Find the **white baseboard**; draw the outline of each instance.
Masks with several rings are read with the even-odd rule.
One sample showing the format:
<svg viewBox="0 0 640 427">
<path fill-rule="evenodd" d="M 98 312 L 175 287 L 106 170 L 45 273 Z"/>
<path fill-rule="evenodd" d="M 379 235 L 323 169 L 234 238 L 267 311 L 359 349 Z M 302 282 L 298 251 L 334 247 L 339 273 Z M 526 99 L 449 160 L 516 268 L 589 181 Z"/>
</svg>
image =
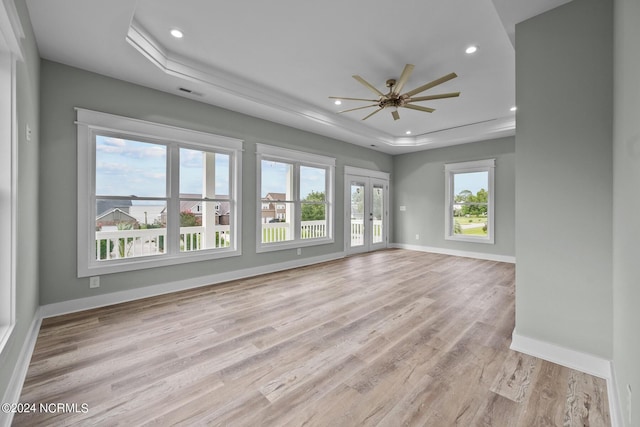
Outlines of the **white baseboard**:
<svg viewBox="0 0 640 427">
<path fill-rule="evenodd" d="M 48 304 L 41 307 L 42 317 L 44 318 L 86 310 L 135 300 L 185 290 L 270 273 L 339 259 L 347 256 L 343 251 L 331 254 L 313 257 L 297 259 L 269 265 L 254 267 L 178 281 L 170 282 L 134 289 L 103 294 L 95 296 Z"/>
<path fill-rule="evenodd" d="M 610 414 L 612 427 L 622 427 L 623 425 L 620 415 L 620 408 L 613 367 L 611 361 L 607 359 L 578 351 L 544 341 L 524 336 L 519 334 L 514 330 L 512 336 L 511 350 L 516 351 L 592 375 L 606 380 Z"/>
<path fill-rule="evenodd" d="M 4 403 L 18 403 L 31 359 L 34 350 L 42 320 L 41 313 L 39 309 L 35 314 L 31 324 L 26 338 L 21 349 L 17 362 L 4 395 L 1 402 Z M 13 419 L 13 413 L 8 413 L 0 412 L 0 426 L 5 427 L 10 426 Z"/>
<path fill-rule="evenodd" d="M 450 249 L 434 247 L 415 245 L 396 243 L 392 243 L 390 247 L 417 251 L 435 253 L 456 256 L 503 262 L 516 264 L 516 259 L 514 256 L 510 256 L 477 252 L 465 251 Z"/>
</svg>

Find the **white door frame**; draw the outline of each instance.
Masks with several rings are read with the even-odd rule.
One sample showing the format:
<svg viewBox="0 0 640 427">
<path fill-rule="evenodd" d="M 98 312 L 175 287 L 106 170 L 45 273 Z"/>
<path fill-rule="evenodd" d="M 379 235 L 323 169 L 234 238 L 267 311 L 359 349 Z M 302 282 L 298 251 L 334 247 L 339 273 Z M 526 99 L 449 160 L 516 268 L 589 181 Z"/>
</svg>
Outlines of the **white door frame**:
<svg viewBox="0 0 640 427">
<path fill-rule="evenodd" d="M 345 212 L 344 216 L 345 220 L 344 233 L 344 246 L 346 254 L 352 254 L 371 251 L 386 248 L 388 247 L 389 225 L 389 207 L 390 193 L 389 189 L 390 173 L 347 166 L 345 166 L 345 174 L 344 178 L 345 182 Z M 367 220 L 372 212 L 372 206 L 369 202 L 365 208 L 366 213 L 364 218 L 365 226 L 365 241 L 364 245 L 352 248 L 351 245 L 351 182 L 355 180 L 365 183 L 365 193 L 371 190 L 374 184 L 382 184 L 385 189 L 384 197 L 383 234 L 382 242 L 378 243 L 373 243 L 371 236 L 372 222 Z"/>
</svg>

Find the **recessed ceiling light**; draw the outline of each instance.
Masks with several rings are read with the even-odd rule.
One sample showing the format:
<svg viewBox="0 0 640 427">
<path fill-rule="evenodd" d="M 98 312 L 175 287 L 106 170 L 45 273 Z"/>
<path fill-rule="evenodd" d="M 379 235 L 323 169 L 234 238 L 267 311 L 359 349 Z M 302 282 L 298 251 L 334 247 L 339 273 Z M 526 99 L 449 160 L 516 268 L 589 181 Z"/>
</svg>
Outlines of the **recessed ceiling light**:
<svg viewBox="0 0 640 427">
<path fill-rule="evenodd" d="M 335 100 L 334 104 L 336 105 L 340 105 L 343 103 L 339 100 Z"/>
<path fill-rule="evenodd" d="M 478 49 L 478 47 L 474 45 L 470 45 L 472 46 L 467 47 L 465 51 L 467 54 L 471 54 L 475 53 Z"/>
<path fill-rule="evenodd" d="M 183 32 L 177 29 L 172 29 L 170 32 L 171 35 L 175 38 L 182 38 L 183 36 Z"/>
<path fill-rule="evenodd" d="M 516 108 L 518 107 L 514 106 L 510 108 L 510 111 L 514 112 L 518 109 Z"/>
<path fill-rule="evenodd" d="M 406 135 L 410 135 L 412 133 L 411 130 L 407 130 L 405 133 Z"/>
</svg>

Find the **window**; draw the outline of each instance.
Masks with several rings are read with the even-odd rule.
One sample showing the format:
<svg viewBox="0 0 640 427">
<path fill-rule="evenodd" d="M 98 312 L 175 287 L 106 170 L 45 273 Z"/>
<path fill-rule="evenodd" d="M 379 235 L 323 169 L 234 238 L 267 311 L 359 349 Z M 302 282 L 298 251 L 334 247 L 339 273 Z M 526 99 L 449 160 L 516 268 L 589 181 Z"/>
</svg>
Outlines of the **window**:
<svg viewBox="0 0 640 427">
<path fill-rule="evenodd" d="M 0 43 L 0 201 L 0 239 L 3 243 L 0 249 L 0 351 L 3 349 L 13 329 L 15 321 L 15 285 L 16 221 L 16 189 L 17 165 L 16 158 L 17 148 L 16 144 L 15 99 L 14 59 L 11 54 L 4 52 Z"/>
<path fill-rule="evenodd" d="M 334 214 L 333 197 L 335 159 L 323 156 L 258 144 L 257 149 L 258 184 L 258 204 L 261 208 L 257 213 L 257 251 L 261 252 L 289 248 L 322 244 L 333 242 L 333 218 Z"/>
<path fill-rule="evenodd" d="M 446 180 L 446 189 L 445 238 L 449 240 L 456 240 L 469 242 L 494 243 L 494 177 L 495 159 L 448 164 L 445 165 Z"/>
<path fill-rule="evenodd" d="M 8 341 L 15 326 L 16 266 L 17 238 L 16 232 L 17 226 L 17 176 L 18 128 L 16 98 L 16 63 L 23 60 L 21 41 L 24 34 L 17 11 L 13 2 L 1 2 L 0 7 L 0 66 L 0 240 L 2 244 L 0 248 L 0 354 Z"/>
<path fill-rule="evenodd" d="M 78 109 L 78 277 L 240 255 L 240 226 L 239 183 L 242 141 L 215 135 L 86 110 Z"/>
</svg>

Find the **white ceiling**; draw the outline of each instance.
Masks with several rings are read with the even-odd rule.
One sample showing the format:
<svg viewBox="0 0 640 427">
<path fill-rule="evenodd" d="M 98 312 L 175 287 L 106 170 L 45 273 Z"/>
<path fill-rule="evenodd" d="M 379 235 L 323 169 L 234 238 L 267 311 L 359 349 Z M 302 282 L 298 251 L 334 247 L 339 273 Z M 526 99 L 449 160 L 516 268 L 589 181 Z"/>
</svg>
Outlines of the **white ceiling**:
<svg viewBox="0 0 640 427">
<path fill-rule="evenodd" d="M 405 0 L 394 2 L 375 0 L 328 0 L 312 2 L 297 0 L 262 1 L 158 0 L 27 0 L 40 55 L 44 58 L 291 126 L 394 154 L 515 134 L 515 114 L 509 110 L 515 104 L 515 57 L 513 40 L 515 24 L 570 0 Z M 415 64 L 415 70 L 403 89 L 407 91 L 454 71 L 459 76 L 420 95 L 461 91 L 460 97 L 419 103 L 437 109 L 432 114 L 400 108 L 400 120 L 394 121 L 389 111 L 383 110 L 365 121 L 360 120 L 375 108 L 339 114 L 339 110 L 366 105 L 356 101 L 344 101 L 341 106 L 335 106 L 329 96 L 371 98 L 376 96 L 350 76 L 358 74 L 385 93 L 385 80 L 398 77 L 407 63 Z M 168 33 L 175 27 L 185 32 L 183 39 L 175 39 Z M 468 45 L 477 45 L 479 49 L 474 55 L 464 54 Z M 193 90 L 190 95 L 178 88 Z"/>
</svg>

